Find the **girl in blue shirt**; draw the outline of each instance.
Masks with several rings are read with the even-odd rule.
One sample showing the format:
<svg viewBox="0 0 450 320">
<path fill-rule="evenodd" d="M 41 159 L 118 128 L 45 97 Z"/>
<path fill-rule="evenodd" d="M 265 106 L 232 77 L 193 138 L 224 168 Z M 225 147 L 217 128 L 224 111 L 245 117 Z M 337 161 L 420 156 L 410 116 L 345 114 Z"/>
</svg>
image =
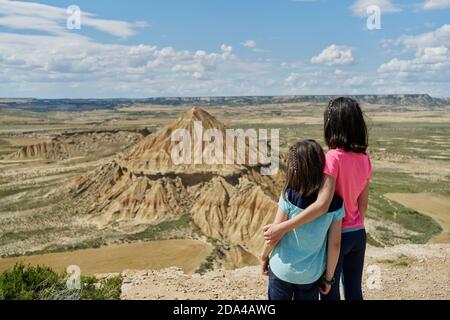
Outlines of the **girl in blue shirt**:
<svg viewBox="0 0 450 320">
<path fill-rule="evenodd" d="M 325 295 L 329 292 L 334 281 L 334 274 L 340 253 L 341 224 L 344 213 L 343 200 L 335 195 L 330 205 L 328 213 L 307 224 L 287 233 L 273 249 L 270 245 L 265 244 L 261 257 L 262 274 L 269 276 L 269 300 L 318 300 L 320 292 Z M 316 200 L 318 192 L 324 180 L 325 155 L 320 145 L 313 140 L 305 140 L 295 144 L 289 150 L 287 165 L 286 183 L 278 204 L 278 211 L 274 223 L 279 223 L 293 218 L 299 214 Z"/>
</svg>

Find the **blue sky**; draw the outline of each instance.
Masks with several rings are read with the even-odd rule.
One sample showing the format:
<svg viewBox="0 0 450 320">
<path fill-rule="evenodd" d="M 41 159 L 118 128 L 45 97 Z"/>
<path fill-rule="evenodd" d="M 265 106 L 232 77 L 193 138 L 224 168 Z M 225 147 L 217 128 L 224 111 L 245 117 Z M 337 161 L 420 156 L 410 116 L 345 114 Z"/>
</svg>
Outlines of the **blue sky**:
<svg viewBox="0 0 450 320">
<path fill-rule="evenodd" d="M 250 0 L 240 1 L 212 0 L 116 1 L 96 0 L 46 1 L 16 1 L 0 0 L 0 97 L 80 98 L 235 95 L 406 93 L 429 93 L 435 96 L 450 96 L 450 0 L 419 0 L 413 1 L 391 0 Z M 66 8 L 74 4 L 82 10 L 80 30 L 69 30 L 66 26 L 67 17 Z M 369 5 L 379 6 L 381 15 L 381 29 L 369 30 L 366 24 L 368 17 L 366 9 Z"/>
</svg>

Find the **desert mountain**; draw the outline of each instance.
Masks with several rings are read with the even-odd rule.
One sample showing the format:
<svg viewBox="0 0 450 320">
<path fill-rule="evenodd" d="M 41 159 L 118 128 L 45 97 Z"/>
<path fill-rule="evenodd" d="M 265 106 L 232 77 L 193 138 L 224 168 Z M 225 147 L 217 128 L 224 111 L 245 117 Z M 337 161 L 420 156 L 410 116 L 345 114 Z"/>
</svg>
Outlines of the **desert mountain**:
<svg viewBox="0 0 450 320">
<path fill-rule="evenodd" d="M 34 160 L 38 159 L 54 161 L 59 160 L 63 160 L 76 157 L 85 157 L 94 152 L 100 156 L 110 155 L 118 152 L 129 146 L 136 144 L 142 137 L 146 135 L 145 131 L 140 132 L 134 131 L 93 131 L 91 132 L 80 132 L 66 133 L 53 137 L 46 141 L 23 147 L 17 151 L 5 157 L 6 160 Z"/>
<path fill-rule="evenodd" d="M 103 166 L 91 174 L 77 178 L 71 186 L 81 204 L 88 205 L 88 220 L 102 227 L 124 226 L 128 227 L 141 224 L 155 224 L 165 221 L 177 219 L 184 215 L 189 215 L 192 221 L 204 235 L 224 241 L 235 247 L 233 252 L 243 251 L 256 255 L 263 243 L 261 235 L 262 226 L 272 221 L 280 188 L 281 174 L 266 176 L 261 174 L 261 168 L 269 164 L 260 161 L 252 162 L 248 151 L 242 164 L 211 163 L 192 163 L 174 164 L 170 153 L 178 146 L 177 141 L 173 141 L 172 134 L 181 129 L 188 136 L 194 137 L 200 123 L 204 133 L 211 128 L 222 134 L 224 142 L 229 134 L 224 125 L 210 114 L 200 108 L 194 108 L 184 112 L 178 120 L 145 138 L 128 153 Z M 193 142 L 184 150 L 193 154 L 200 149 L 203 155 L 211 150 L 211 143 L 216 142 L 217 136 L 213 139 L 206 139 L 197 143 Z M 209 154 L 226 154 L 226 144 L 221 148 L 217 148 Z M 247 150 L 254 150 L 255 146 L 246 141 Z M 237 142 L 232 149 L 237 153 Z"/>
<path fill-rule="evenodd" d="M 225 164 L 225 159 L 227 148 L 226 142 L 227 138 L 232 138 L 231 134 L 227 133 L 224 125 L 201 108 L 192 108 L 184 113 L 178 120 L 152 135 L 149 136 L 140 143 L 127 155 L 122 159 L 121 164 L 126 167 L 135 174 L 152 175 L 165 175 L 169 174 L 188 175 L 193 177 L 197 174 L 211 174 L 215 173 L 228 176 L 235 175 L 246 169 L 246 164 L 249 164 L 248 153 L 243 165 L 238 165 L 234 164 L 230 165 Z M 185 151 L 190 160 L 185 163 L 174 163 L 172 159 L 172 152 L 177 146 L 177 142 L 172 141 L 172 133 L 179 131 L 182 139 L 187 136 L 189 144 Z M 204 135 L 210 130 L 214 130 L 219 134 L 223 143 L 219 150 L 214 150 L 212 143 L 213 138 L 209 139 L 203 139 Z M 254 146 L 247 144 L 253 154 L 258 154 L 258 149 Z M 233 149 L 235 156 L 237 153 L 237 143 L 235 143 Z M 215 157 L 216 152 L 222 154 L 217 156 L 217 162 Z M 216 163 L 208 164 L 209 160 Z M 196 143 L 196 133 L 198 138 Z"/>
</svg>

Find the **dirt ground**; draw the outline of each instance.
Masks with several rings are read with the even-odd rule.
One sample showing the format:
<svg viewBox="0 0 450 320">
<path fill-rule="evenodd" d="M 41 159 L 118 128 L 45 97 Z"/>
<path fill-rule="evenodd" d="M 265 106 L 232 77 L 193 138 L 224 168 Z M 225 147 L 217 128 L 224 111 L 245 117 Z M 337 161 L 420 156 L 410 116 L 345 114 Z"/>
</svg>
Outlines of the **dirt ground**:
<svg viewBox="0 0 450 320">
<path fill-rule="evenodd" d="M 363 283 L 365 298 L 371 300 L 450 299 L 450 245 L 403 245 L 389 248 L 368 248 L 366 259 L 366 267 Z M 127 271 L 123 272 L 124 280 L 122 291 L 122 299 L 188 299 L 192 300 L 205 299 L 231 299 L 235 300 L 244 299 L 267 299 L 267 279 L 259 274 L 259 267 L 247 267 L 242 269 L 232 270 L 216 270 L 203 275 L 196 274 L 188 275 L 178 268 L 171 268 L 159 271 Z"/>
<path fill-rule="evenodd" d="M 49 266 L 58 271 L 64 271 L 68 266 L 73 265 L 79 266 L 83 274 L 92 274 L 121 272 L 126 269 L 134 269 L 138 270 L 147 269 L 160 269 L 172 266 L 176 266 L 187 273 L 192 273 L 205 259 L 211 253 L 211 246 L 204 242 L 193 240 L 164 240 L 160 241 L 142 242 L 117 245 L 112 245 L 95 249 L 89 249 L 70 252 L 46 254 L 37 256 L 14 258 L 0 259 L 0 272 L 10 268 L 17 262 L 22 261 L 26 264 Z"/>
</svg>

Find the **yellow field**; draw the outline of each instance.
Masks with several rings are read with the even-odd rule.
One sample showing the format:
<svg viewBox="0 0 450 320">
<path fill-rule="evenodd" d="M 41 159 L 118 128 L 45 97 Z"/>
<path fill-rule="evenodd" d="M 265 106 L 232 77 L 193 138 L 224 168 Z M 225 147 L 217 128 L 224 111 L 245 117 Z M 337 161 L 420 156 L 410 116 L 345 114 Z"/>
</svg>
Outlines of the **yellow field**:
<svg viewBox="0 0 450 320">
<path fill-rule="evenodd" d="M 8 269 L 14 266 L 18 262 L 22 261 L 26 264 L 39 265 L 46 265 L 58 271 L 64 271 L 69 265 L 76 265 L 80 267 L 82 274 L 88 274 L 111 273 L 121 272 L 127 269 L 136 270 L 156 270 L 174 266 L 182 268 L 187 273 L 191 273 L 195 271 L 200 264 L 210 254 L 211 246 L 203 242 L 194 240 L 164 240 L 160 241 L 141 242 L 128 244 L 113 245 L 96 249 L 77 250 L 72 252 L 54 253 L 34 256 L 0 259 L 0 272 Z"/>
</svg>

